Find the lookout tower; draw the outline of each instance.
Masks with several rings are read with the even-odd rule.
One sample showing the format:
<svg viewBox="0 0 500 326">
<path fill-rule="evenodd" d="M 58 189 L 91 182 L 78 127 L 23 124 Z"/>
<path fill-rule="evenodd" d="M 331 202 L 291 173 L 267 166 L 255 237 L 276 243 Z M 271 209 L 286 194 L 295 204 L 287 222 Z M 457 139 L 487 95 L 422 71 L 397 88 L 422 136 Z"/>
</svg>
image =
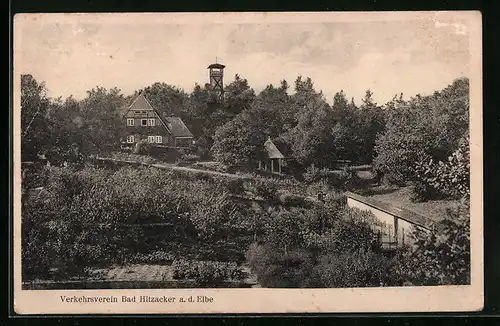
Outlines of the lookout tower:
<svg viewBox="0 0 500 326">
<path fill-rule="evenodd" d="M 209 77 L 211 90 L 217 94 L 220 101 L 224 100 L 224 90 L 223 77 L 223 73 L 225 66 L 219 63 L 218 64 L 216 59 L 216 63 L 209 65 L 207 69 L 209 69 Z"/>
</svg>

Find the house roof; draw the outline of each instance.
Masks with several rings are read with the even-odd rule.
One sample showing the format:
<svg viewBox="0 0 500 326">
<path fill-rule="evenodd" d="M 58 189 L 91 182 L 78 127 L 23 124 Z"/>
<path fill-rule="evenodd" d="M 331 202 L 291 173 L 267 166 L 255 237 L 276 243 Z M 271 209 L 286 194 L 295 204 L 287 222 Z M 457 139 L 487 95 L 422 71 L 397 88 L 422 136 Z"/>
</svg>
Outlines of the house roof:
<svg viewBox="0 0 500 326">
<path fill-rule="evenodd" d="M 164 117 L 170 128 L 171 133 L 173 137 L 187 137 L 192 138 L 193 136 L 189 129 L 186 126 L 179 116 L 177 117 L 172 116 L 168 117 Z"/>
<path fill-rule="evenodd" d="M 396 207 L 390 203 L 384 202 L 371 198 L 367 197 L 354 193 L 348 191 L 344 194 L 348 197 L 358 201 L 364 204 L 375 208 L 379 210 L 389 214 L 395 216 L 412 224 L 422 227 L 426 229 L 431 229 L 432 225 L 439 226 L 435 223 L 440 222 L 434 218 L 428 217 L 401 207 Z"/>
<path fill-rule="evenodd" d="M 160 120 L 170 134 L 174 137 L 186 137 L 193 138 L 193 135 L 181 119 L 180 117 L 171 116 L 169 117 L 161 116 L 152 106 L 143 94 L 144 93 L 140 93 L 139 95 L 128 108 L 126 111 L 136 110 L 137 111 L 153 111 Z"/>
<path fill-rule="evenodd" d="M 128 110 L 139 110 L 137 111 L 147 110 L 154 111 L 153 107 L 151 105 L 147 100 L 143 94 L 142 91 L 139 95 L 129 107 Z"/>
<path fill-rule="evenodd" d="M 267 154 L 268 158 L 273 159 L 281 159 L 285 158 L 284 156 L 275 145 L 271 140 L 269 137 L 268 140 L 264 143 L 264 147 L 265 151 Z"/>
</svg>

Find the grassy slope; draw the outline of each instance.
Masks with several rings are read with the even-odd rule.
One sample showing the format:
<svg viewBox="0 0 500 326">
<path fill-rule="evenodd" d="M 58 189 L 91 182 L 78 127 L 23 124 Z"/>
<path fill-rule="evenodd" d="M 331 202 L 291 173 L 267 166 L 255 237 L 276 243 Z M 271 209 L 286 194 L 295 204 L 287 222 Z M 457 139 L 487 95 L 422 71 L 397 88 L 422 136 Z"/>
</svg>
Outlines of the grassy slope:
<svg viewBox="0 0 500 326">
<path fill-rule="evenodd" d="M 448 208 L 453 210 L 457 208 L 459 203 L 457 200 L 437 200 L 419 203 L 415 203 L 410 200 L 410 195 L 411 187 L 398 188 L 400 189 L 385 190 L 381 188 L 373 189 L 374 194 L 378 192 L 380 193 L 369 196 L 374 199 L 392 204 L 401 208 L 404 208 L 426 216 L 437 218 L 441 218 L 445 216 Z"/>
</svg>

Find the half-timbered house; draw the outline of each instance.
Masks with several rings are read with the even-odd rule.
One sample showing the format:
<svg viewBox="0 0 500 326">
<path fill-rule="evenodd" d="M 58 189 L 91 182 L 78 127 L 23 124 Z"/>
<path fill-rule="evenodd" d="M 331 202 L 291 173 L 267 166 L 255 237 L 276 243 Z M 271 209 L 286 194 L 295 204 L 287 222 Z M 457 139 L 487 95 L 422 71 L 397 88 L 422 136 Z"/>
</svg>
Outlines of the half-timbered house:
<svg viewBox="0 0 500 326">
<path fill-rule="evenodd" d="M 193 135 L 181 119 L 180 117 L 170 116 L 168 117 L 160 115 L 157 110 L 153 108 L 142 92 L 127 109 L 123 116 L 123 122 L 126 126 L 122 141 L 123 144 L 132 145 L 142 140 L 145 140 L 155 146 L 176 147 L 186 147 L 193 143 Z"/>
</svg>

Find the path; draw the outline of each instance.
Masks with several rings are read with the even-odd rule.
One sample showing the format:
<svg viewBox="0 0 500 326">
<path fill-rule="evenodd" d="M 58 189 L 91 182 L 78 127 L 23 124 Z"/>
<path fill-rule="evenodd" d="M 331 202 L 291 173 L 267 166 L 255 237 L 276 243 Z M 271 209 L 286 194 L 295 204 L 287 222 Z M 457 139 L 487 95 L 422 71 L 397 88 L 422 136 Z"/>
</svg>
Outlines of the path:
<svg viewBox="0 0 500 326">
<path fill-rule="evenodd" d="M 233 178 L 244 179 L 248 177 L 240 175 L 228 173 L 214 171 L 197 169 L 186 167 L 182 167 L 171 164 L 163 163 L 164 164 L 154 163 L 146 163 L 134 161 L 122 160 L 110 158 L 99 157 L 94 158 L 101 161 L 110 161 L 122 163 L 133 164 L 140 164 L 146 166 L 155 167 L 161 169 L 166 169 L 182 171 L 196 173 L 214 175 L 223 176 Z"/>
</svg>

